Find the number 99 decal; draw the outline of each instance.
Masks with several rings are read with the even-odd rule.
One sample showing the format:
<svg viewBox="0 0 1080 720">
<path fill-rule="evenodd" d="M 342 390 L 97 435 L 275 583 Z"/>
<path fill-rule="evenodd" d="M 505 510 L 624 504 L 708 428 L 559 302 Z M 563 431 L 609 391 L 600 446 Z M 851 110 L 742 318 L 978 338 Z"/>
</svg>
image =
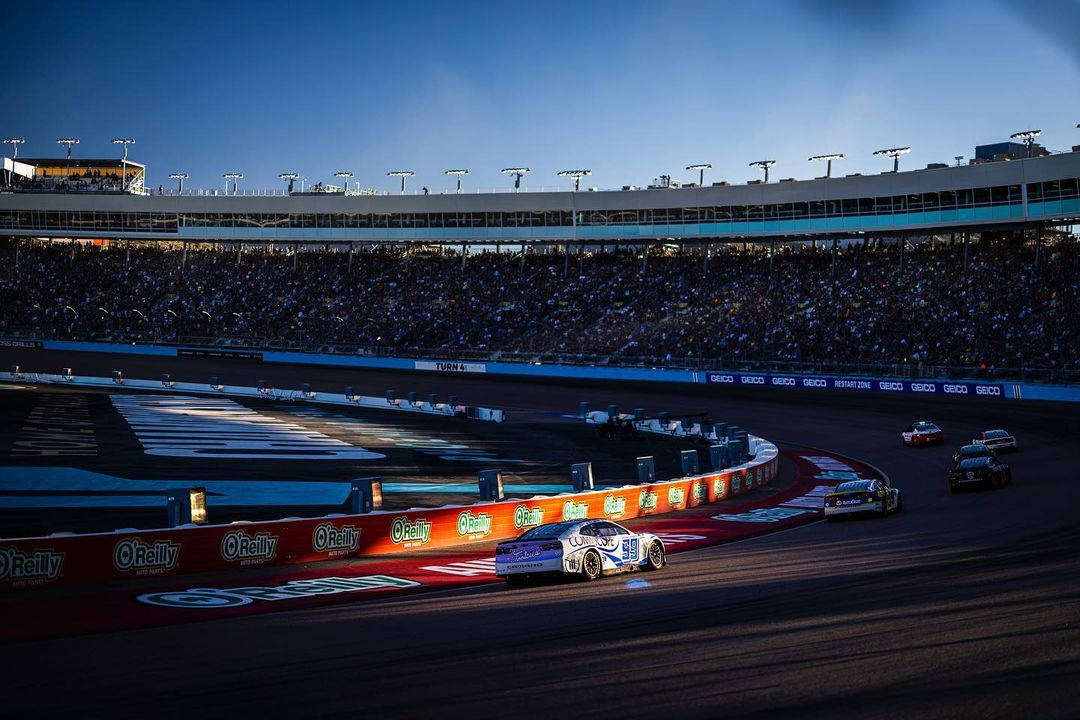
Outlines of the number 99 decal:
<svg viewBox="0 0 1080 720">
<path fill-rule="evenodd" d="M 632 561 L 637 559 L 639 554 L 639 538 L 634 537 L 632 538 L 625 538 L 622 542 L 622 559 L 625 561 Z"/>
</svg>

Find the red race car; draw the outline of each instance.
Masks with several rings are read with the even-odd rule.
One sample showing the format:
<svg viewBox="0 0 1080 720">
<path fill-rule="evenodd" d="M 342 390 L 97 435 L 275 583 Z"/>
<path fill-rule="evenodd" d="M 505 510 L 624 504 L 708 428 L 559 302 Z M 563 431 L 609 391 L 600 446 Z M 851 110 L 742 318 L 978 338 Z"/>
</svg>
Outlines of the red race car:
<svg viewBox="0 0 1080 720">
<path fill-rule="evenodd" d="M 905 446 L 916 446 L 939 445 L 944 442 L 944 435 L 941 429 L 933 423 L 926 421 L 918 421 L 908 426 L 902 433 L 902 441 Z"/>
</svg>

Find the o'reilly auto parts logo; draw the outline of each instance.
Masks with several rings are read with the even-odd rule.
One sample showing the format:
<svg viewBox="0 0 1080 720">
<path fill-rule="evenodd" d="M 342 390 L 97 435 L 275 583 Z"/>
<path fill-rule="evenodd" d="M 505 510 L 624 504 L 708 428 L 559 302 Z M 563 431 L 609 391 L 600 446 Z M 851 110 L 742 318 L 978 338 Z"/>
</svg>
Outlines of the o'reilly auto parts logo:
<svg viewBox="0 0 1080 720">
<path fill-rule="evenodd" d="M 578 503 L 571 500 L 566 500 L 563 505 L 563 520 L 582 520 L 588 518 L 588 506 L 584 503 Z"/>
<path fill-rule="evenodd" d="M 385 589 L 399 589 L 417 587 L 420 583 L 406 579 L 383 575 L 371 575 L 355 577 L 339 577 L 335 576 L 289 581 L 277 586 L 251 586 L 235 588 L 195 588 L 183 590 L 150 593 L 136 596 L 140 602 L 155 606 L 204 610 L 243 606 L 258 601 L 275 601 L 296 599 L 322 595 Z"/>
<path fill-rule="evenodd" d="M 657 505 L 658 498 L 656 492 L 646 491 L 641 491 L 639 495 L 639 508 L 644 510 L 655 509 Z"/>
<path fill-rule="evenodd" d="M 722 478 L 716 478 L 713 482 L 713 492 L 715 496 L 719 498 L 724 496 L 726 492 L 727 486 L 726 480 Z"/>
<path fill-rule="evenodd" d="M 741 480 L 738 474 L 734 474 L 731 479 L 731 487 L 732 493 L 739 493 L 741 489 Z"/>
<path fill-rule="evenodd" d="M 668 503 L 673 507 L 680 507 L 684 504 L 685 498 L 685 491 L 680 487 L 671 487 L 668 492 Z"/>
<path fill-rule="evenodd" d="M 476 538 L 486 536 L 491 532 L 492 516 L 486 513 L 473 514 L 470 510 L 460 513 L 457 519 L 457 531 L 460 536 L 468 536 L 471 538 Z"/>
<path fill-rule="evenodd" d="M 623 515 L 625 512 L 626 501 L 624 497 L 613 495 L 607 495 L 604 500 L 604 515 L 610 517 L 617 517 Z"/>
<path fill-rule="evenodd" d="M 696 481 L 692 484 L 691 495 L 695 503 L 700 503 L 705 502 L 707 496 L 706 489 L 706 485 L 702 482 Z"/>
<path fill-rule="evenodd" d="M 227 532 L 222 539 L 221 548 L 221 554 L 224 560 L 231 562 L 239 561 L 243 565 L 261 564 L 274 558 L 279 537 L 266 532 L 261 532 L 251 535 L 240 529 Z"/>
<path fill-rule="evenodd" d="M 314 529 L 312 536 L 312 548 L 318 552 L 329 552 L 332 556 L 354 552 L 357 548 L 361 531 L 351 525 L 346 525 L 339 528 L 329 522 L 318 524 Z"/>
<path fill-rule="evenodd" d="M 113 556 L 114 567 L 121 572 L 134 571 L 136 575 L 144 575 L 168 572 L 176 567 L 181 549 L 180 543 L 163 540 L 147 542 L 138 537 L 121 539 L 114 547 Z"/>
<path fill-rule="evenodd" d="M 413 547 L 425 544 L 430 540 L 432 526 L 431 522 L 421 518 L 411 522 L 406 516 L 401 516 L 394 519 L 391 526 L 391 541 L 396 544 L 402 544 L 406 547 Z"/>
<path fill-rule="evenodd" d="M 0 548 L 0 581 L 10 580 L 16 586 L 39 584 L 55 580 L 60 576 L 65 554 L 48 549 L 35 550 L 29 553 L 25 553 L 15 547 Z"/>
<path fill-rule="evenodd" d="M 519 505 L 515 508 L 514 517 L 514 527 L 518 529 L 528 527 L 542 525 L 544 512 L 538 508 L 530 508 L 525 505 Z"/>
</svg>

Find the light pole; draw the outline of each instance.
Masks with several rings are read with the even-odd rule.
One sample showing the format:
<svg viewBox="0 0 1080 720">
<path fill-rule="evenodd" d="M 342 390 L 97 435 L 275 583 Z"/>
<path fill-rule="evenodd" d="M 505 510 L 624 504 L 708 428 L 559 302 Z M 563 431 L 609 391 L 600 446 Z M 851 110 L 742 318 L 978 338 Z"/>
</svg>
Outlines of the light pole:
<svg viewBox="0 0 1080 720">
<path fill-rule="evenodd" d="M 182 196 L 183 190 L 184 180 L 188 178 L 188 174 L 181 172 L 175 172 L 168 175 L 168 177 L 171 179 L 177 180 L 179 185 L 178 190 L 178 194 Z"/>
<path fill-rule="evenodd" d="M 899 158 L 901 155 L 909 153 L 911 149 L 910 147 L 897 147 L 884 149 L 873 152 L 873 156 L 885 157 L 889 157 L 893 159 L 894 163 L 892 172 L 897 174 L 899 166 Z"/>
<path fill-rule="evenodd" d="M 515 177 L 514 188 L 516 190 L 520 190 L 520 182 L 524 174 L 531 172 L 530 168 L 526 167 L 507 167 L 509 168 L 504 168 L 499 172 L 506 174 L 510 174 Z"/>
<path fill-rule="evenodd" d="M 832 154 L 828 154 L 810 157 L 808 161 L 812 162 L 827 161 L 827 169 L 826 178 L 831 178 L 831 168 L 833 160 L 839 160 L 844 158 L 843 153 L 836 153 Z"/>
<path fill-rule="evenodd" d="M 391 171 L 387 173 L 387 176 L 394 177 L 401 177 L 401 194 L 405 193 L 406 178 L 415 175 L 414 171 L 401 170 L 396 171 Z"/>
<path fill-rule="evenodd" d="M 1028 130 L 1014 133 L 1010 135 L 1010 139 L 1021 141 L 1027 145 L 1027 153 L 1026 157 L 1030 158 L 1033 157 L 1033 147 L 1035 143 L 1035 138 L 1041 134 L 1041 130 Z"/>
<path fill-rule="evenodd" d="M 13 162 L 17 157 L 18 149 L 19 145 L 23 144 L 26 142 L 25 138 L 19 137 L 8 137 L 3 139 L 3 144 L 11 144 L 13 149 L 12 152 L 12 156 Z M 14 169 L 8 173 L 8 187 L 12 186 L 13 184 Z"/>
<path fill-rule="evenodd" d="M 957 167 L 961 166 L 961 163 L 964 158 L 965 157 L 961 155 L 959 156 L 953 156 L 956 161 L 956 165 Z"/>
<path fill-rule="evenodd" d="M 457 183 L 456 184 L 456 192 L 459 193 L 461 192 L 461 184 L 462 182 L 461 177 L 468 174 L 470 172 L 466 169 L 456 169 L 452 170 L 446 170 L 444 174 L 452 176 L 456 176 Z"/>
<path fill-rule="evenodd" d="M 708 169 L 712 169 L 712 165 L 708 163 L 704 163 L 702 164 L 694 164 L 686 166 L 686 170 L 699 172 L 699 181 L 698 186 L 703 188 L 704 171 Z"/>
<path fill-rule="evenodd" d="M 591 170 L 587 169 L 579 169 L 577 170 L 564 170 L 557 173 L 558 176 L 572 177 L 574 180 L 574 188 L 575 192 L 579 191 L 581 177 L 591 175 Z"/>
<path fill-rule="evenodd" d="M 136 141 L 132 138 L 116 138 L 112 140 L 112 144 L 123 145 L 122 168 L 122 189 L 126 191 L 126 163 L 128 155 L 128 147 Z"/>
<path fill-rule="evenodd" d="M 69 161 L 71 158 L 73 146 L 79 144 L 80 140 L 77 138 L 69 137 L 71 138 L 58 138 L 56 141 L 57 144 L 68 147 L 66 156 Z"/>
<path fill-rule="evenodd" d="M 242 173 L 236 172 L 223 173 L 223 178 L 227 181 L 232 180 L 232 194 L 236 196 L 238 180 L 244 177 Z"/>
<path fill-rule="evenodd" d="M 334 176 L 337 177 L 342 178 L 344 186 L 345 194 L 347 194 L 348 190 L 348 182 L 351 177 L 353 177 L 353 173 L 350 171 L 339 171 L 334 173 Z"/>
<path fill-rule="evenodd" d="M 300 176 L 294 172 L 283 172 L 278 175 L 279 179 L 287 181 L 287 191 L 290 195 L 293 193 L 294 183 Z"/>
<path fill-rule="evenodd" d="M 768 184 L 769 174 L 769 168 L 775 164 L 776 160 L 762 160 L 749 163 L 749 166 L 758 167 L 764 170 L 764 183 Z"/>
</svg>

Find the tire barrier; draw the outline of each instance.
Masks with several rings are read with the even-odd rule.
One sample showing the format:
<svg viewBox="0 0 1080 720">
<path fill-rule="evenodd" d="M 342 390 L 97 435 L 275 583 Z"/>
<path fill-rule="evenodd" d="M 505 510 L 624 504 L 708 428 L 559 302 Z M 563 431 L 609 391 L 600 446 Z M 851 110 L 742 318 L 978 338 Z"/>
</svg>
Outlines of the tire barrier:
<svg viewBox="0 0 1080 720">
<path fill-rule="evenodd" d="M 0 591 L 96 583 L 152 576 L 164 576 L 323 561 L 340 558 L 445 548 L 514 537 L 529 528 L 547 522 L 592 518 L 623 520 L 677 511 L 733 497 L 770 482 L 778 473 L 778 450 L 774 444 L 752 436 L 749 441 L 754 457 L 748 462 L 726 470 L 648 484 L 606 487 L 591 491 L 436 508 L 285 520 L 76 535 L 67 534 L 0 541 Z"/>
</svg>

